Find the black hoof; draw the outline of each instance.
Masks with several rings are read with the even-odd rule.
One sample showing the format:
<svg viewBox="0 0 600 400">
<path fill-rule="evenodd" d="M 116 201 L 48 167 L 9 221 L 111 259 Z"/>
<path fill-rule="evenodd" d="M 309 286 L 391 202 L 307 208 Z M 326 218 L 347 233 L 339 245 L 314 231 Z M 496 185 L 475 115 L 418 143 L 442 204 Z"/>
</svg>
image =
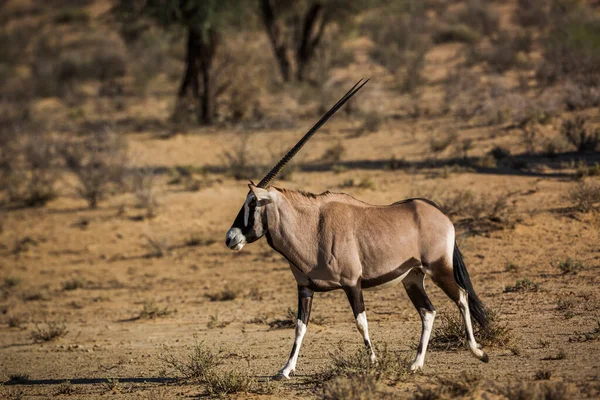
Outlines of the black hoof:
<svg viewBox="0 0 600 400">
<path fill-rule="evenodd" d="M 487 363 L 489 362 L 489 355 L 488 357 L 487 353 L 484 353 L 482 357 L 480 359 L 482 362 Z"/>
</svg>

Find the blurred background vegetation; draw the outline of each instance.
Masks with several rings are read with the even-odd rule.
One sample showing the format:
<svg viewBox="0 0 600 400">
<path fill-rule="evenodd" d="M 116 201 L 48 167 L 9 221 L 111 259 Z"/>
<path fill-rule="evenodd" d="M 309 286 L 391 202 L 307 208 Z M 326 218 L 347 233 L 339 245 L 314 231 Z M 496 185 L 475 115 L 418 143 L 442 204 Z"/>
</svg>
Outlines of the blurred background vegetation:
<svg viewBox="0 0 600 400">
<path fill-rule="evenodd" d="M 583 116 L 566 118 L 554 140 L 541 139 L 538 130 L 559 115 L 600 106 L 600 21 L 598 1 L 568 0 L 305 0 L 299 1 L 271 0 L 56 0 L 48 3 L 35 0 L 7 0 L 0 3 L 0 161 L 2 202 L 39 206 L 53 197 L 57 171 L 68 169 L 81 179 L 78 190 L 93 208 L 105 192 L 123 187 L 124 133 L 154 131 L 165 137 L 205 126 L 265 129 L 322 113 L 350 84 L 362 77 L 374 78 L 372 93 L 377 98 L 361 108 L 350 104 L 346 112 L 362 122 L 356 136 L 377 131 L 383 122 L 399 119 L 448 118 L 475 126 L 497 125 L 521 134 L 525 152 L 551 156 L 566 152 L 592 152 L 598 150 L 600 131 Z M 467 158 L 473 144 L 450 131 L 431 139 L 430 150 L 434 156 L 452 145 L 459 156 Z M 441 66 L 434 54 L 435 49 L 452 55 Z M 502 148 L 495 153 L 502 159 Z"/>
</svg>

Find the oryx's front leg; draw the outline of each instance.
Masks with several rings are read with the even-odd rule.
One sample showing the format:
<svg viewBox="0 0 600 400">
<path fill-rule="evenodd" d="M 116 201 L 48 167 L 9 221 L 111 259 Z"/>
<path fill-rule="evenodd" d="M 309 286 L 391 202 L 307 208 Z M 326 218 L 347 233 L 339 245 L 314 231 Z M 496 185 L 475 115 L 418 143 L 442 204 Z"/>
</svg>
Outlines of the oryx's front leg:
<svg viewBox="0 0 600 400">
<path fill-rule="evenodd" d="M 284 378 L 289 379 L 290 373 L 294 372 L 303 338 L 306 332 L 307 327 L 310 315 L 313 295 L 313 291 L 306 287 L 298 286 L 298 311 L 295 332 L 295 340 L 287 363 L 284 368 L 280 371 L 276 377 L 278 379 Z"/>
<path fill-rule="evenodd" d="M 371 363 L 376 363 L 376 358 L 370 339 L 369 335 L 367 319 L 364 305 L 364 301 L 360 281 L 359 281 L 356 286 L 350 287 L 343 287 L 351 306 L 356 321 L 357 327 L 363 338 L 366 347 L 370 354 L 370 359 Z"/>
</svg>

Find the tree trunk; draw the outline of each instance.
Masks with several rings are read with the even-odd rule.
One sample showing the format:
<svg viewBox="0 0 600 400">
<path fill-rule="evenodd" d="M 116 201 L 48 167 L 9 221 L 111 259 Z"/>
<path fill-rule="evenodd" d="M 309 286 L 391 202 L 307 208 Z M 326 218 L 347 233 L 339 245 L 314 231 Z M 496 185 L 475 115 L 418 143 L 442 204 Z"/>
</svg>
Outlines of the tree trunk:
<svg viewBox="0 0 600 400">
<path fill-rule="evenodd" d="M 278 26 L 271 1 L 272 0 L 261 0 L 261 11 L 264 25 L 272 47 L 282 77 L 285 82 L 289 82 L 292 78 L 291 67 L 291 63 L 288 57 L 288 49 L 285 42 L 285 38 L 281 31 L 280 27 Z"/>
<path fill-rule="evenodd" d="M 186 50 L 186 67 L 182 81 L 179 89 L 178 96 L 181 99 L 185 97 L 190 89 L 194 99 L 200 99 L 200 94 L 198 76 L 198 51 L 200 39 L 199 35 L 194 31 L 196 30 L 190 28 L 188 31 L 188 36 Z"/>
<path fill-rule="evenodd" d="M 208 125 L 213 124 L 216 113 L 216 94 L 213 70 L 213 65 L 215 53 L 219 42 L 219 35 L 214 29 L 210 29 L 202 32 L 198 54 L 198 58 L 202 82 L 201 100 L 201 107 L 199 117 L 200 123 Z"/>
<path fill-rule="evenodd" d="M 314 56 L 316 49 L 320 41 L 326 25 L 328 21 L 327 17 L 324 13 L 322 5 L 318 3 L 314 3 L 309 9 L 303 19 L 302 30 L 296 48 L 296 66 L 297 64 L 296 79 L 299 81 L 306 81 L 306 68 Z M 317 21 L 321 15 L 321 22 L 317 28 Z"/>
</svg>

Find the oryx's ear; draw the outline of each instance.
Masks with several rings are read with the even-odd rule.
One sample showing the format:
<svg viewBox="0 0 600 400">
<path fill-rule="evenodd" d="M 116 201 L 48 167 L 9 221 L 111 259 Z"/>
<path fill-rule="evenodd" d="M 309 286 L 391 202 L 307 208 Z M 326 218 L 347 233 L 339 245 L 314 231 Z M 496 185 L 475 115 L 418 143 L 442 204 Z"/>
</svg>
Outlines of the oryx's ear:
<svg viewBox="0 0 600 400">
<path fill-rule="evenodd" d="M 250 189 L 256 197 L 257 201 L 263 205 L 267 204 L 273 201 L 273 199 L 269 191 L 265 189 L 261 188 L 258 187 L 252 184 L 248 185 Z"/>
</svg>

